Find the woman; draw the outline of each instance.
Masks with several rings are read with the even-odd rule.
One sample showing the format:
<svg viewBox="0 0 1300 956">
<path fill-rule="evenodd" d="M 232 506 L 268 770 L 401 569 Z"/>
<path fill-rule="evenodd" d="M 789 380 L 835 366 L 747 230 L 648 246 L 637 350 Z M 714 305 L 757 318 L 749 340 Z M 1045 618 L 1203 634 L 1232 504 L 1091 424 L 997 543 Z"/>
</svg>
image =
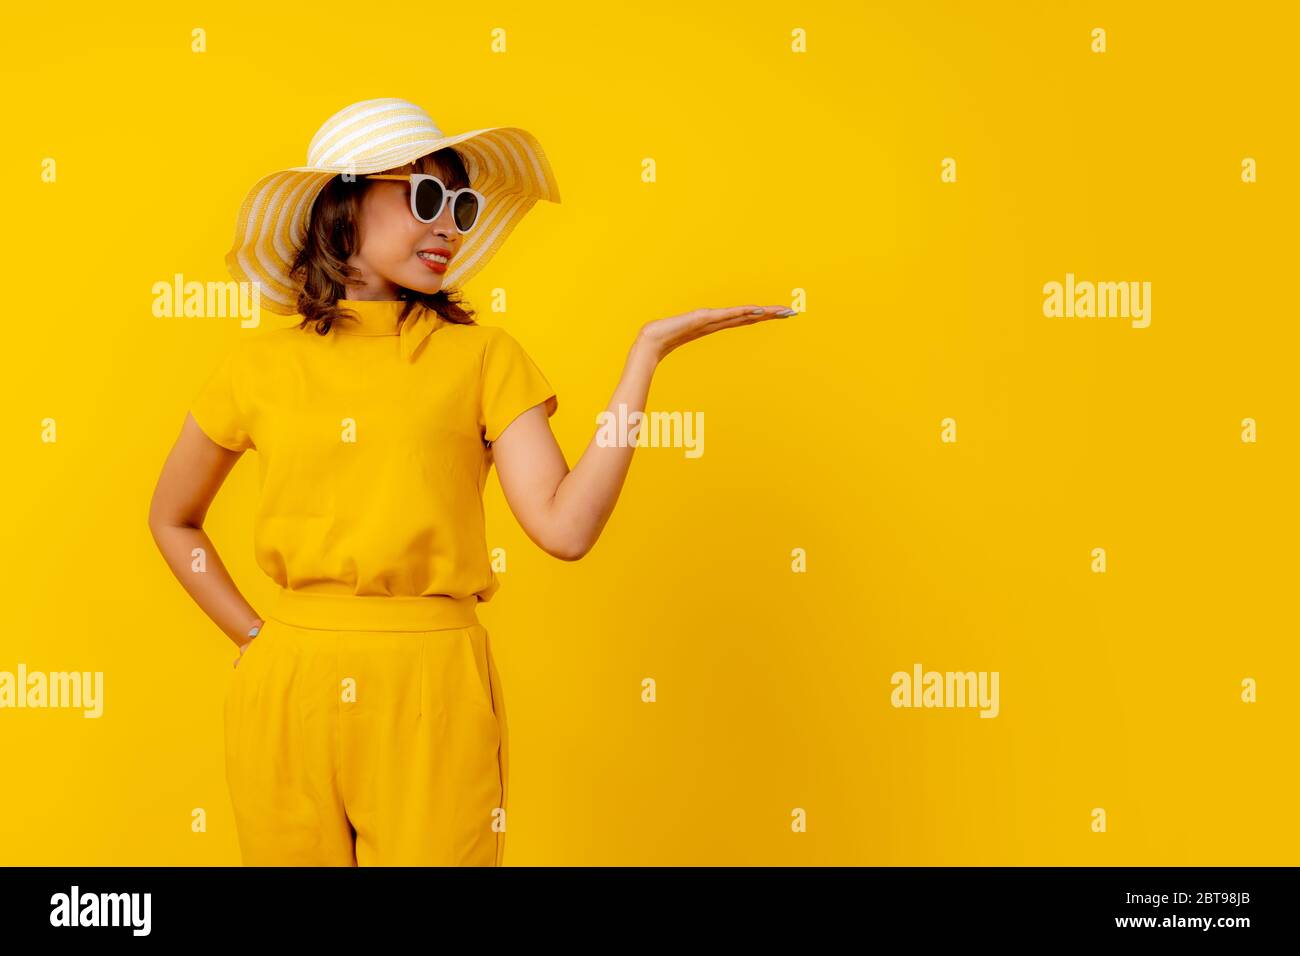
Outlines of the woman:
<svg viewBox="0 0 1300 956">
<path fill-rule="evenodd" d="M 499 587 L 486 548 L 481 494 L 493 463 L 512 512 L 532 541 L 557 558 L 576 561 L 590 550 L 614 509 L 634 446 L 592 442 L 571 471 L 548 425 L 559 404 L 553 388 L 516 340 L 501 329 L 476 325 L 456 289 L 478 271 L 538 198 L 559 202 L 558 188 L 540 144 L 523 129 L 494 128 L 445 137 L 423 109 L 400 99 L 354 103 L 326 121 L 311 142 L 308 165 L 268 175 L 248 193 L 227 262 L 237 279 L 253 283 L 273 311 L 301 316 L 299 325 L 250 335 L 228 353 L 197 395 L 155 490 L 149 526 L 181 585 L 240 649 L 225 706 L 226 767 L 243 861 L 250 865 L 501 865 L 504 849 L 508 741 L 503 697 L 489 638 L 474 609 Z M 259 451 L 260 495 L 255 527 L 256 562 L 279 586 L 265 619 L 243 600 L 202 527 L 209 504 L 241 453 Z M 654 368 L 673 348 L 712 332 L 794 312 L 775 306 L 699 310 L 646 324 L 635 337 L 609 409 L 643 410 Z"/>
</svg>

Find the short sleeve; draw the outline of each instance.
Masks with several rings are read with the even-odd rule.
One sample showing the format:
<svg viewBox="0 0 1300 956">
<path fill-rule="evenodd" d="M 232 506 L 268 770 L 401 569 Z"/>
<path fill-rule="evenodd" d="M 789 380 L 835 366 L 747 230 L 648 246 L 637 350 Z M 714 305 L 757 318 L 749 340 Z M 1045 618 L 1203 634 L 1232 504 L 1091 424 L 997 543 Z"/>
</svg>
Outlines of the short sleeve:
<svg viewBox="0 0 1300 956">
<path fill-rule="evenodd" d="M 558 407 L 558 399 L 555 391 L 539 368 L 516 340 L 501 328 L 491 328 L 484 351 L 481 378 L 480 424 L 487 442 L 494 442 L 500 435 L 520 414 L 537 405 L 545 403 L 548 417 L 554 414 Z"/>
<path fill-rule="evenodd" d="M 244 350 L 237 346 L 228 351 L 192 401 L 189 411 L 203 432 L 216 443 L 232 451 L 245 451 L 253 446 L 240 398 Z"/>
</svg>

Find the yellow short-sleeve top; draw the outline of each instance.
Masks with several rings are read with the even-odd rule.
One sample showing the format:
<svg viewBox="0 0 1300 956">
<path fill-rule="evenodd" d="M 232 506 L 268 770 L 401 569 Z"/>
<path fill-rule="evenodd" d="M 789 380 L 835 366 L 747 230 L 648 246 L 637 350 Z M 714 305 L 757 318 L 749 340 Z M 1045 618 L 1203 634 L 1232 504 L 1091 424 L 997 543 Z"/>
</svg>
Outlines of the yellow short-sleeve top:
<svg viewBox="0 0 1300 956">
<path fill-rule="evenodd" d="M 451 323 L 418 306 L 399 324 L 402 301 L 339 300 L 360 319 L 339 319 L 324 336 L 311 325 L 253 333 L 226 353 L 190 405 L 191 416 L 213 441 L 231 450 L 257 450 L 261 492 L 253 530 L 257 565 L 281 587 L 322 593 L 399 596 L 448 595 L 488 601 L 500 586 L 488 557 L 482 496 L 492 463 L 490 445 L 525 410 L 544 403 L 548 417 L 559 407 L 555 391 L 522 346 L 502 328 Z"/>
</svg>

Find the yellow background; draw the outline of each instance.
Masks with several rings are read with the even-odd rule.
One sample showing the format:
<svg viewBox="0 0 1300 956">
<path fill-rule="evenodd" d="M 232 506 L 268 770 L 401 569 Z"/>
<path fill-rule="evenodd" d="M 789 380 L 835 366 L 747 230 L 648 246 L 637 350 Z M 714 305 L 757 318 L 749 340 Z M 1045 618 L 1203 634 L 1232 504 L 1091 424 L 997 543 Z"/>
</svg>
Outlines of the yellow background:
<svg viewBox="0 0 1300 956">
<path fill-rule="evenodd" d="M 481 322 L 508 328 L 559 391 L 554 428 L 572 465 L 588 443 L 641 323 L 701 306 L 808 301 L 805 315 L 717 334 L 672 353 L 655 376 L 649 410 L 705 412 L 705 455 L 642 448 L 605 536 L 583 561 L 566 565 L 532 547 L 489 482 L 489 544 L 509 554 L 501 592 L 483 610 L 503 676 L 512 749 L 507 864 L 1293 864 L 1297 861 L 1296 400 L 1294 21 L 1281 4 L 746 3 L 441 4 L 385 10 L 352 4 L 157 4 L 145 14 L 96 5 L 20 5 L 0 38 L 0 72 L 7 88 L 4 411 L 7 629 L 0 641 L 0 670 L 104 670 L 106 713 L 0 710 L 0 863 L 32 864 L 235 864 L 239 856 L 224 779 L 220 710 L 235 650 L 170 575 L 146 527 L 150 494 L 195 390 L 241 333 L 236 319 L 152 318 L 153 282 L 222 280 L 238 202 L 260 174 L 304 162 L 308 140 L 329 114 L 358 99 L 395 95 L 423 104 L 446 132 L 515 124 L 537 133 L 556 169 L 564 203 L 540 203 L 467 292 Z M 889 676 L 918 662 L 928 669 L 999 671 L 1002 714 L 891 708 Z M 1069 271 L 1081 279 L 1152 282 L 1152 324 L 1044 318 L 1041 287 Z M 271 586 L 251 561 L 257 462 L 247 454 L 215 501 L 207 528 L 255 608 Z M 957 159 L 958 182 L 940 183 L 941 158 Z M 1107 548 L 1108 573 L 1091 573 L 1092 548 Z M 1258 420 L 1258 444 L 1239 440 L 1244 417 Z M 791 573 L 791 549 L 807 549 L 808 573 Z M 509 312 L 490 312 L 492 289 L 508 290 Z M 1245 677 L 1259 681 L 1258 704 L 1239 700 Z M 44 417 L 58 421 L 58 443 L 39 441 Z M 1107 53 L 1090 52 L 1092 28 L 1107 29 Z M 39 181 L 43 158 L 57 160 L 58 183 Z M 790 52 L 792 29 L 807 30 L 808 53 Z M 1240 181 L 1245 156 L 1258 160 L 1258 183 Z M 207 30 L 207 53 L 190 52 L 193 27 Z M 1106 808 L 1108 832 L 1091 832 L 1092 808 Z M 657 160 L 658 182 L 641 182 L 642 158 Z M 957 443 L 939 442 L 945 417 L 957 420 Z M 658 681 L 657 703 L 640 701 L 645 677 Z M 193 808 L 207 810 L 207 833 L 191 832 Z M 491 53 L 492 29 L 506 30 L 507 53 Z M 790 831 L 794 808 L 807 810 L 808 832 Z"/>
</svg>

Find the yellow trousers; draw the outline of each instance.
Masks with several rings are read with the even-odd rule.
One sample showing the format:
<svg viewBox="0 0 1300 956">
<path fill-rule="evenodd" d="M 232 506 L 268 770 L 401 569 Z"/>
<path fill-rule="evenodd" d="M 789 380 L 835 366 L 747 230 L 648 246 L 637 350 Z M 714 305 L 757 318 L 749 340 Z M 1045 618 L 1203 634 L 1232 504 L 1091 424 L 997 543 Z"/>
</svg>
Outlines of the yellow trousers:
<svg viewBox="0 0 1300 956">
<path fill-rule="evenodd" d="M 239 662 L 225 700 L 226 771 L 243 862 L 251 866 L 501 865 L 504 851 L 508 748 L 504 701 L 487 630 L 477 621 L 476 598 L 425 597 L 399 598 L 323 594 L 280 589 L 260 631 Z"/>
</svg>

